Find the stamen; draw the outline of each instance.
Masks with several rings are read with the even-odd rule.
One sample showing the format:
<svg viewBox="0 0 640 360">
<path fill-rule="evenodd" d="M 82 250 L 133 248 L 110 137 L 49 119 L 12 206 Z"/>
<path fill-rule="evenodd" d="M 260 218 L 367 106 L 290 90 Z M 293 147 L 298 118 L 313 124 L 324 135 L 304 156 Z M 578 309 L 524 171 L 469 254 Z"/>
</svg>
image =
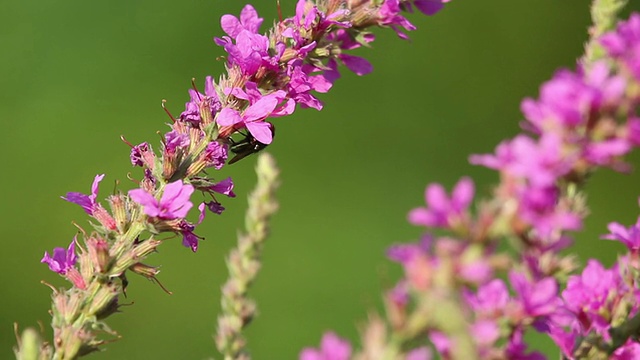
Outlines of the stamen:
<svg viewBox="0 0 640 360">
<path fill-rule="evenodd" d="M 167 102 L 164 98 L 162 101 L 162 107 L 167 114 L 171 119 L 174 124 L 177 121 L 169 111 L 166 107 L 165 104 Z"/>
<path fill-rule="evenodd" d="M 124 136 L 125 135 L 121 135 L 120 138 L 123 142 L 132 148 L 135 146 L 131 144 Z"/>
<path fill-rule="evenodd" d="M 202 98 L 200 97 L 200 93 L 195 83 L 195 78 L 192 78 L 191 81 L 193 89 L 195 90 L 197 95 L 198 95 L 199 101 L 202 101 Z"/>
</svg>

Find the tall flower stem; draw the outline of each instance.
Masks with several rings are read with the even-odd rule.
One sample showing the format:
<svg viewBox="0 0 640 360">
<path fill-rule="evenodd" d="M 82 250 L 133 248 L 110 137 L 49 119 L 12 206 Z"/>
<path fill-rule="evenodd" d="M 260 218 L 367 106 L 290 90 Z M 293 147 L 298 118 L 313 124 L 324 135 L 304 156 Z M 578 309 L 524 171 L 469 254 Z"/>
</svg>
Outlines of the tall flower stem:
<svg viewBox="0 0 640 360">
<path fill-rule="evenodd" d="M 256 312 L 256 302 L 247 297 L 247 293 L 261 266 L 261 259 L 263 245 L 269 233 L 269 220 L 279 207 L 275 197 L 275 192 L 279 184 L 279 171 L 272 156 L 268 154 L 261 154 L 257 161 L 256 171 L 258 180 L 255 190 L 249 195 L 247 212 L 245 218 L 245 233 L 239 234 L 237 246 L 231 250 L 227 260 L 227 266 L 229 270 L 229 278 L 223 287 L 221 300 L 222 312 L 218 319 L 218 328 L 215 338 L 218 349 L 223 354 L 225 359 L 250 359 L 242 331 L 252 320 Z"/>
</svg>

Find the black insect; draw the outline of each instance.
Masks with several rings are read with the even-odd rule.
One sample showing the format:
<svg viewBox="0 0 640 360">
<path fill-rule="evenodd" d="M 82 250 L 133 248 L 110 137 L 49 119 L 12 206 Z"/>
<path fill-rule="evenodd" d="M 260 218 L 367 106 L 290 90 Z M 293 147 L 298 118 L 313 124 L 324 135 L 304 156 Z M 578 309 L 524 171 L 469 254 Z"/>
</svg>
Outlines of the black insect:
<svg viewBox="0 0 640 360">
<path fill-rule="evenodd" d="M 242 133 L 243 139 L 239 141 L 235 141 L 229 137 L 230 147 L 231 152 L 236 155 L 227 163 L 230 165 L 246 157 L 255 153 L 259 152 L 268 146 L 268 144 L 261 143 L 254 137 L 249 133 Z M 275 128 L 273 124 L 269 123 L 271 132 L 273 137 L 275 137 Z"/>
</svg>

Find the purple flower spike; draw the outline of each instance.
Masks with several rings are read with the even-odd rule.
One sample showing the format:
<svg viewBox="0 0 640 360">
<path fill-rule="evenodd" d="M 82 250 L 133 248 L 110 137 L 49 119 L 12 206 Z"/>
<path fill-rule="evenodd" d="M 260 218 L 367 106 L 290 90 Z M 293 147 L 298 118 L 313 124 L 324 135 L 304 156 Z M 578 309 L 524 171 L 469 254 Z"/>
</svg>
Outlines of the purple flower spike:
<svg viewBox="0 0 640 360">
<path fill-rule="evenodd" d="M 308 348 L 304 349 L 300 354 L 299 360 L 348 360 L 351 354 L 351 346 L 347 341 L 342 339 L 332 332 L 325 333 L 321 341 L 320 349 Z"/>
<path fill-rule="evenodd" d="M 193 205 L 189 200 L 191 195 L 194 191 L 194 187 L 188 184 L 184 184 L 179 180 L 166 185 L 160 201 L 156 200 L 154 196 L 142 189 L 129 190 L 129 196 L 136 202 L 143 206 L 145 214 L 151 217 L 156 217 L 169 220 L 186 217 L 187 213 Z"/>
<path fill-rule="evenodd" d="M 48 264 L 50 270 L 58 273 L 62 275 L 65 275 L 69 269 L 73 268 L 76 262 L 77 258 L 75 251 L 75 244 L 76 240 L 74 236 L 74 238 L 67 249 L 62 248 L 58 247 L 54 248 L 52 257 L 46 251 L 40 263 L 44 263 Z"/>
<path fill-rule="evenodd" d="M 426 188 L 425 197 L 428 207 L 422 207 L 412 210 L 409 214 L 409 222 L 415 225 L 421 225 L 429 227 L 448 227 L 466 211 L 473 198 L 474 192 L 474 184 L 470 178 L 464 177 L 456 184 L 450 199 L 443 187 L 439 184 L 431 184 Z"/>
<path fill-rule="evenodd" d="M 65 200 L 79 205 L 84 209 L 87 214 L 92 215 L 97 205 L 96 200 L 99 189 L 99 184 L 105 176 L 104 173 L 100 175 L 96 175 L 93 182 L 91 190 L 91 195 L 86 195 L 81 193 L 75 192 L 68 192 L 65 197 L 61 198 Z"/>
</svg>

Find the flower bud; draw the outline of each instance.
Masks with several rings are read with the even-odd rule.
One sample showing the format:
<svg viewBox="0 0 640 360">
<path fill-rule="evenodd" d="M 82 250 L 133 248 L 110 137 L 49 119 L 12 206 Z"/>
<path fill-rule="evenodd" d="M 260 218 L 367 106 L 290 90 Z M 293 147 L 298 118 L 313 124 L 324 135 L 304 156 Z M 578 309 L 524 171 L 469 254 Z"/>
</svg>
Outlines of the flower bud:
<svg viewBox="0 0 640 360">
<path fill-rule="evenodd" d="M 70 268 L 66 273 L 65 275 L 68 280 L 77 288 L 81 290 L 85 290 L 86 288 L 86 283 L 83 277 L 80 273 L 76 268 Z"/>
<path fill-rule="evenodd" d="M 125 226 L 128 220 L 126 208 L 124 199 L 122 195 L 113 195 L 109 196 L 108 200 L 111 209 L 114 216 L 115 223 L 119 233 L 123 233 L 125 229 Z"/>
<path fill-rule="evenodd" d="M 109 252 L 109 245 L 104 239 L 100 238 L 90 238 L 87 242 L 88 253 L 95 270 L 100 273 L 105 273 L 108 269 L 110 265 L 111 259 Z"/>
<path fill-rule="evenodd" d="M 97 204 L 93 211 L 93 215 L 101 224 L 104 228 L 110 231 L 114 231 L 117 230 L 116 223 L 114 219 L 102 205 Z"/>
<path fill-rule="evenodd" d="M 53 318 L 52 326 L 55 328 L 74 321 L 79 315 L 84 304 L 84 297 L 83 292 L 76 290 L 78 289 L 73 289 L 67 292 L 54 292 L 53 297 L 53 304 L 52 308 Z"/>
<path fill-rule="evenodd" d="M 88 313 L 96 316 L 105 314 L 105 313 L 110 311 L 113 307 L 113 302 L 117 297 L 119 293 L 119 287 L 112 283 L 110 284 L 104 284 L 97 290 L 95 295 L 88 309 Z"/>
</svg>

